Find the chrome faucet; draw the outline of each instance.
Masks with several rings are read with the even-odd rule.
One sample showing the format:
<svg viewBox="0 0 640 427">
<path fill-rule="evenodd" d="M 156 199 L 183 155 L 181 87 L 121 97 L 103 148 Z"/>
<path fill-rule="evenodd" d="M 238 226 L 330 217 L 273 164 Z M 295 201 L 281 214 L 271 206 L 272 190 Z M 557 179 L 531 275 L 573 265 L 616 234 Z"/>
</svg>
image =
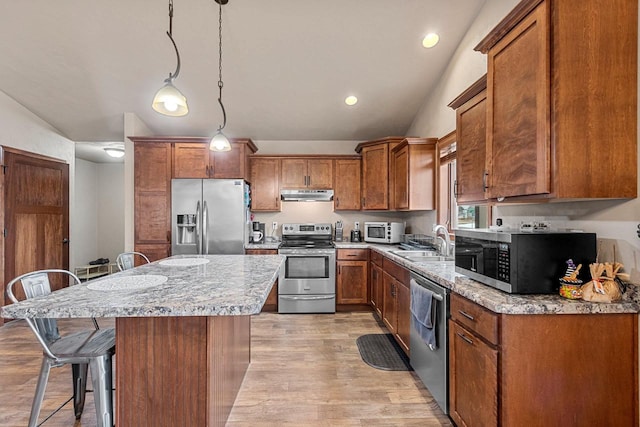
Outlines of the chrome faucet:
<svg viewBox="0 0 640 427">
<path fill-rule="evenodd" d="M 439 224 L 435 224 L 432 230 L 434 233 L 434 237 L 439 240 L 442 240 L 444 244 L 444 252 L 443 250 L 445 256 L 452 256 L 452 248 L 453 248 L 450 236 L 448 229 L 444 226 Z M 444 237 L 439 236 L 441 233 Z"/>
</svg>

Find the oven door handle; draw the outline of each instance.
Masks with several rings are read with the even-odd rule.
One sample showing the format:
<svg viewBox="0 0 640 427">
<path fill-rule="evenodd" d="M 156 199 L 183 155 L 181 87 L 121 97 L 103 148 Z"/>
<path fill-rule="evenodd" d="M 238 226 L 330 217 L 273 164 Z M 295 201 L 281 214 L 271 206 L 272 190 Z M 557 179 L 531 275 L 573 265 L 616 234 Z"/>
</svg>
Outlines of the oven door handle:
<svg viewBox="0 0 640 427">
<path fill-rule="evenodd" d="M 332 294 L 331 295 L 313 296 L 296 296 L 280 295 L 279 297 L 286 300 L 319 300 L 332 299 L 336 297 Z"/>
</svg>

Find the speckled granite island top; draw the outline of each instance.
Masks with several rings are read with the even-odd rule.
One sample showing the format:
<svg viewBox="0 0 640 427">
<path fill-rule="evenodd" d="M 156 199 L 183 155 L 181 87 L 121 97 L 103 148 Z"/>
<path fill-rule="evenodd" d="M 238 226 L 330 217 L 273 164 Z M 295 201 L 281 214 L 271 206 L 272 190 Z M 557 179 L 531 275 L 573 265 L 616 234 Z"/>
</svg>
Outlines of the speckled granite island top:
<svg viewBox="0 0 640 427">
<path fill-rule="evenodd" d="M 511 314 L 586 314 L 609 313 L 637 313 L 640 309 L 640 297 L 637 286 L 629 285 L 621 301 L 609 304 L 566 299 L 556 294 L 548 295 L 521 295 L 509 294 L 495 289 L 455 272 L 454 262 L 432 262 L 426 263 L 412 262 L 388 252 L 399 249 L 394 245 L 388 245 L 345 242 L 336 244 L 338 249 L 357 248 L 365 249 L 370 248 L 408 269 L 424 276 L 460 295 L 496 313 Z"/>
<path fill-rule="evenodd" d="M 279 255 L 215 255 L 193 256 L 176 256 L 57 291 L 48 296 L 31 299 L 2 308 L 2 317 L 23 318 L 128 317 L 187 316 L 223 316 L 246 315 L 259 313 L 278 275 L 280 267 L 285 258 Z M 89 288 L 105 281 L 121 279 L 127 276 L 149 276 L 167 276 L 163 283 L 140 289 L 94 290 Z M 187 259 L 200 258 L 198 265 L 166 265 L 168 260 L 172 263 L 188 263 Z M 136 279 L 127 279 L 132 282 L 135 288 Z"/>
</svg>

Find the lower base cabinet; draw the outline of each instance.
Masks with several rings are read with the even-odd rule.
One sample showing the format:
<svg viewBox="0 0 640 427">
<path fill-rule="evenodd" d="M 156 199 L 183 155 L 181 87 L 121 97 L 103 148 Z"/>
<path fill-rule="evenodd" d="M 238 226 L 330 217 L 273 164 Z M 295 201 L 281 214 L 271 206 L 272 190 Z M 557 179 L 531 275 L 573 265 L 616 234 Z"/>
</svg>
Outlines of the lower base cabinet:
<svg viewBox="0 0 640 427">
<path fill-rule="evenodd" d="M 450 389 L 450 416 L 457 425 L 470 427 L 481 426 L 638 426 L 638 315 L 634 313 L 626 314 L 582 314 L 520 315 L 496 314 L 452 292 L 450 299 L 449 343 Z"/>
<path fill-rule="evenodd" d="M 410 331 L 410 275 L 407 269 L 384 257 L 383 262 L 382 287 L 383 291 L 382 302 L 382 320 L 392 334 L 397 342 L 407 355 L 411 352 L 409 347 Z"/>
<path fill-rule="evenodd" d="M 336 303 L 337 309 L 355 309 L 359 307 L 366 309 L 369 301 L 368 288 L 368 261 L 369 249 L 337 249 L 336 278 Z"/>
<path fill-rule="evenodd" d="M 276 280 L 265 302 L 261 311 L 264 312 L 278 312 L 278 280 Z M 277 255 L 278 253 L 277 249 L 245 249 L 245 255 Z"/>
</svg>

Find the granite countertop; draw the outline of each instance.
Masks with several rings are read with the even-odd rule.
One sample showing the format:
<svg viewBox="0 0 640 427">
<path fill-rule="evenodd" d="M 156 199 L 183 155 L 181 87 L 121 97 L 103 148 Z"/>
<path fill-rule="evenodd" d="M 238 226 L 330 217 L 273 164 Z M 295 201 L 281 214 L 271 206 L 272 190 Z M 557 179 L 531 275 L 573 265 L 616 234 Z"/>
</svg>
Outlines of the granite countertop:
<svg viewBox="0 0 640 427">
<path fill-rule="evenodd" d="M 249 315 L 259 313 L 277 277 L 285 257 L 278 255 L 222 255 L 188 256 L 175 256 L 60 290 L 47 296 L 30 299 L 1 308 L 3 317 L 17 318 L 132 317 Z M 93 290 L 89 287 L 132 281 L 136 285 L 136 279 L 127 279 L 128 276 L 148 275 L 148 279 L 166 275 L 166 281 L 148 288 L 121 290 Z M 195 259 L 204 264 L 186 266 L 166 265 L 168 259 L 175 263 L 187 263 Z M 142 278 L 137 283 L 144 283 L 146 278 Z"/>
<path fill-rule="evenodd" d="M 511 314 L 584 314 L 607 313 L 638 313 L 640 309 L 640 297 L 637 286 L 629 285 L 621 301 L 610 303 L 600 303 L 566 299 L 557 294 L 543 295 L 519 295 L 511 294 L 492 288 L 456 272 L 453 261 L 421 263 L 409 261 L 390 252 L 399 248 L 395 245 L 387 245 L 346 242 L 336 244 L 336 248 L 369 248 L 378 252 L 410 270 L 428 278 L 448 289 L 496 313 Z"/>
</svg>

